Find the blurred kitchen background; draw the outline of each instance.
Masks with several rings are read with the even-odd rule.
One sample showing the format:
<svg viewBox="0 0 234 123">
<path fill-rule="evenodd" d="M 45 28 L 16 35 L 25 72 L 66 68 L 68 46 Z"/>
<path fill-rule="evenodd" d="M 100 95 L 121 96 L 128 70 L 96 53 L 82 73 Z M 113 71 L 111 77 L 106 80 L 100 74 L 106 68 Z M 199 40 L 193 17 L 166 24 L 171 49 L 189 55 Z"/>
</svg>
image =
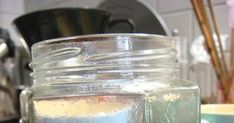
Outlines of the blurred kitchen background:
<svg viewBox="0 0 234 123">
<path fill-rule="evenodd" d="M 176 41 L 176 45 L 181 55 L 178 56 L 180 61 L 180 67 L 181 71 L 178 76 L 184 79 L 190 80 L 196 82 L 200 85 L 201 89 L 201 93 L 203 98 L 210 98 L 217 91 L 215 86 L 216 80 L 212 66 L 204 55 L 204 49 L 201 43 L 193 43 L 194 40 L 201 40 L 200 42 L 202 42 L 201 34 L 196 18 L 192 10 L 190 0 L 137 0 L 146 6 L 152 11 L 159 14 L 162 18 L 168 28 L 171 35 L 175 37 Z M 0 27 L 8 30 L 13 41 L 17 43 L 19 39 L 16 34 L 11 24 L 12 21 L 17 17 L 21 15 L 35 11 L 53 8 L 74 7 L 96 8 L 103 0 L 0 0 Z M 219 29 L 224 39 L 224 48 L 228 43 L 230 30 L 228 27 L 228 7 L 226 4 L 226 0 L 214 0 L 215 7 L 215 11 L 217 15 Z M 229 49 L 225 49 L 225 54 L 228 55 Z M 200 58 L 200 56 L 204 56 L 204 58 Z M 198 53 L 193 51 L 198 50 Z"/>
</svg>

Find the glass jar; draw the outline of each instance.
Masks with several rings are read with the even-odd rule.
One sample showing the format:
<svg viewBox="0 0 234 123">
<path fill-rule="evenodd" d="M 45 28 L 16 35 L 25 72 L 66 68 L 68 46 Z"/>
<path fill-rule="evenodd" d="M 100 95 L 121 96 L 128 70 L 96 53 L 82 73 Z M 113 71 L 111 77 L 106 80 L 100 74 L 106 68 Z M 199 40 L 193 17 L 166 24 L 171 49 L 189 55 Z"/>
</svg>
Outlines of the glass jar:
<svg viewBox="0 0 234 123">
<path fill-rule="evenodd" d="M 21 122 L 40 123 L 199 123 L 199 113 L 200 95 L 198 86 L 193 83 L 175 79 L 176 71 L 176 52 L 173 46 L 170 38 L 157 35 L 141 34 L 105 34 L 101 35 L 90 35 L 56 39 L 41 42 L 32 46 L 32 54 L 33 60 L 30 65 L 33 70 L 32 76 L 33 80 L 33 85 L 24 91 L 21 96 L 22 117 Z"/>
</svg>

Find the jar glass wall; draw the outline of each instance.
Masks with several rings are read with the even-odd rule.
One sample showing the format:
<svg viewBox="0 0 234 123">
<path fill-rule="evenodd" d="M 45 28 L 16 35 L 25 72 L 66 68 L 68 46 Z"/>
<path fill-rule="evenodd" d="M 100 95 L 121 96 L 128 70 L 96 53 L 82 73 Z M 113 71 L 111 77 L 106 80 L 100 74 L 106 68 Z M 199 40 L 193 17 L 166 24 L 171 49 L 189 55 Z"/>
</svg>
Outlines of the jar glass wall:
<svg viewBox="0 0 234 123">
<path fill-rule="evenodd" d="M 32 52 L 33 60 L 30 65 L 33 70 L 32 76 L 33 80 L 33 86 L 28 90 L 32 91 L 28 101 L 28 112 L 25 113 L 24 120 L 33 123 L 61 123 L 68 122 L 91 123 L 184 123 L 199 123 L 199 103 L 200 105 L 199 89 L 196 84 L 189 82 L 175 79 L 176 67 L 176 53 L 174 49 L 170 38 L 156 35 L 140 34 L 105 34 L 103 35 L 90 35 L 57 39 L 50 40 L 35 44 L 32 48 Z"/>
</svg>

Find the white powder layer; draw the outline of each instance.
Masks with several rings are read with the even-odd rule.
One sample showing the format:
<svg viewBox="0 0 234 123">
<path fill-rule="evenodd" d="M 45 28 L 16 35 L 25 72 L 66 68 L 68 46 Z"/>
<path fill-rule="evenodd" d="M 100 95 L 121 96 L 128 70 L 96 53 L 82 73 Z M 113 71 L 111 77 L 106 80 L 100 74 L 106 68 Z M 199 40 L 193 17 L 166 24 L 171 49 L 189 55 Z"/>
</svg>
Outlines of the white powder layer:
<svg viewBox="0 0 234 123">
<path fill-rule="evenodd" d="M 81 117 L 94 116 L 108 114 L 120 111 L 131 105 L 131 102 L 126 103 L 122 103 L 112 99 L 96 97 L 87 97 L 83 99 L 81 98 L 70 98 L 46 100 L 35 100 L 34 103 L 34 108 L 37 114 L 38 115 L 42 117 L 64 117 L 62 116 L 69 117 Z"/>
</svg>

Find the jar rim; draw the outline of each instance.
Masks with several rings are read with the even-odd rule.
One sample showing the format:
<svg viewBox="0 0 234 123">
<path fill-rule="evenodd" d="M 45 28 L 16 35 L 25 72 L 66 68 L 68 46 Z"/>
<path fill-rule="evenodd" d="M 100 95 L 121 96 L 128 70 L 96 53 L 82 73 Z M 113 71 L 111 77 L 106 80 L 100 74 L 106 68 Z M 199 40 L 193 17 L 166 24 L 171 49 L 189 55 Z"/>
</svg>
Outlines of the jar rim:
<svg viewBox="0 0 234 123">
<path fill-rule="evenodd" d="M 57 81 L 58 78 L 64 81 L 72 81 L 72 79 L 82 81 L 90 81 L 94 79 L 102 80 L 103 78 L 107 81 L 106 79 L 112 80 L 119 76 L 122 78 L 132 79 L 131 78 L 136 76 L 141 77 L 146 77 L 153 76 L 161 74 L 164 76 L 173 77 L 176 67 L 174 63 L 176 62 L 175 55 L 176 53 L 173 47 L 173 43 L 170 37 L 163 36 L 151 34 L 129 33 L 128 34 L 122 33 L 117 33 L 115 34 L 97 34 L 68 37 L 56 39 L 47 40 L 36 44 L 32 47 L 32 52 L 33 60 L 30 66 L 33 68 L 33 74 L 31 74 L 35 81 Z M 144 75 L 149 72 L 151 74 Z M 160 76 L 160 78 L 168 78 Z"/>
<path fill-rule="evenodd" d="M 144 39 L 151 39 L 157 41 L 160 39 L 161 40 L 166 40 L 164 41 L 172 40 L 172 38 L 167 36 L 159 35 L 155 34 L 137 33 L 105 33 L 103 34 L 93 34 L 83 35 L 73 36 L 58 38 L 46 40 L 36 43 L 32 45 L 32 49 L 37 48 L 39 48 L 48 45 L 54 44 L 61 43 L 65 41 L 67 42 L 69 40 L 76 40 L 76 42 L 89 42 L 101 40 L 107 40 L 114 39 L 120 36 L 131 37 L 131 38 Z M 168 42 L 170 46 L 172 46 L 174 45 L 170 42 Z"/>
</svg>

